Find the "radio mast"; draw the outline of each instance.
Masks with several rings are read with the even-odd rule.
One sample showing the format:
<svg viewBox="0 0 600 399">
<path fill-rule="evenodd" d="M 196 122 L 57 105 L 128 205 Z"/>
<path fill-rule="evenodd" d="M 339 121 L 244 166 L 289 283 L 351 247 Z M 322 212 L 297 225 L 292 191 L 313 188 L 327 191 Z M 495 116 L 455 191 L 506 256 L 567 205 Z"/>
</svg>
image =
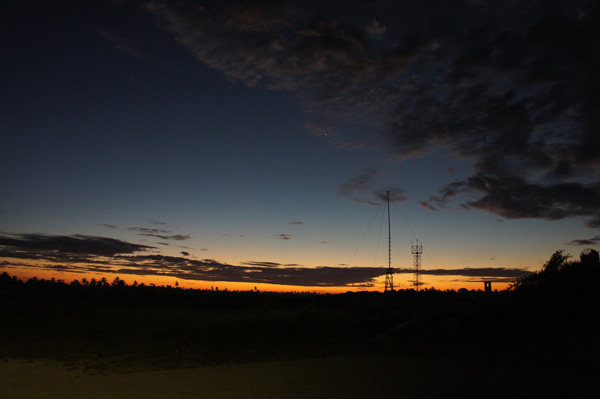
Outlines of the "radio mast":
<svg viewBox="0 0 600 399">
<path fill-rule="evenodd" d="M 388 268 L 386 273 L 385 282 L 385 287 L 384 292 L 394 292 L 393 281 L 393 270 L 391 267 L 391 231 L 390 216 L 389 195 L 389 191 L 387 191 L 387 204 L 388 226 Z"/>
</svg>

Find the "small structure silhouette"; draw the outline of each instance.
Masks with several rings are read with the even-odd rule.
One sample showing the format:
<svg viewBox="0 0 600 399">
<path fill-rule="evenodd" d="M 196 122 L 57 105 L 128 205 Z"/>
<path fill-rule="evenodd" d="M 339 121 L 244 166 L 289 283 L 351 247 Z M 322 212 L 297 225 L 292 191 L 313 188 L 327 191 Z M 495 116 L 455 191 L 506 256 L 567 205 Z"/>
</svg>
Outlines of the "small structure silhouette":
<svg viewBox="0 0 600 399">
<path fill-rule="evenodd" d="M 599 252 L 591 248 L 586 248 L 588 249 L 583 250 L 580 255 L 580 263 L 585 265 L 589 265 L 600 264 L 600 256 Z"/>
<path fill-rule="evenodd" d="M 484 288 L 485 292 L 492 292 L 492 283 L 490 281 L 486 281 L 485 283 L 484 281 Z"/>
</svg>

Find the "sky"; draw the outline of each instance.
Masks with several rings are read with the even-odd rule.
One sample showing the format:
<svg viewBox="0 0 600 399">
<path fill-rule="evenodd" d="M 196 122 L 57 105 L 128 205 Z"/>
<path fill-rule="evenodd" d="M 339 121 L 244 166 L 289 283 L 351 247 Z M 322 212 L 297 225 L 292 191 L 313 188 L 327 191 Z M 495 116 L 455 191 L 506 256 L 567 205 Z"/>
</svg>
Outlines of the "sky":
<svg viewBox="0 0 600 399">
<path fill-rule="evenodd" d="M 422 243 L 422 288 L 482 290 L 484 280 L 501 290 L 514 280 L 539 269 L 554 251 L 561 249 L 577 258 L 584 248 L 600 248 L 600 8 L 595 2 L 580 0 L 268 1 L 20 1 L 1 4 L 0 192 L 0 271 L 23 278 L 112 279 L 207 289 L 332 292 L 383 290 L 388 261 L 386 191 L 390 191 L 391 259 L 397 290 L 414 286 L 412 244 Z"/>
</svg>

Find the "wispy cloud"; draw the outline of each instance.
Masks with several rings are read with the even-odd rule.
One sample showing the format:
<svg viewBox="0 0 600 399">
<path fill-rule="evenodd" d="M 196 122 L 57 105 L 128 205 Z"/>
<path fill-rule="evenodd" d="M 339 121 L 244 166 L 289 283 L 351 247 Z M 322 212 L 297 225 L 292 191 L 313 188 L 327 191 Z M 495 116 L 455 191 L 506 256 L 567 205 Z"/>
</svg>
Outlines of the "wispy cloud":
<svg viewBox="0 0 600 399">
<path fill-rule="evenodd" d="M 250 266 L 269 267 L 299 267 L 302 265 L 294 264 L 283 264 L 275 262 L 263 261 L 249 261 L 247 262 L 243 262 L 242 265 Z"/>
<path fill-rule="evenodd" d="M 191 238 L 191 235 L 183 235 L 179 234 L 167 235 L 148 233 L 140 233 L 139 236 L 154 237 L 155 237 L 166 240 L 170 240 L 183 241 L 187 240 Z"/>
<path fill-rule="evenodd" d="M 384 204 L 387 199 L 387 192 L 390 191 L 390 202 L 406 201 L 405 191 L 399 188 L 374 188 L 377 183 L 376 179 L 377 171 L 371 168 L 364 168 L 360 174 L 351 178 L 346 182 L 337 187 L 337 193 L 342 197 L 357 202 L 370 205 L 378 206 Z"/>
<path fill-rule="evenodd" d="M 149 220 L 151 224 L 156 225 L 167 225 L 167 223 L 165 222 L 153 220 Z"/>
<path fill-rule="evenodd" d="M 170 231 L 162 229 L 151 228 L 137 227 L 128 227 L 127 230 L 132 231 L 138 232 L 146 234 L 169 233 L 170 233 Z"/>
<path fill-rule="evenodd" d="M 140 58 L 147 58 L 147 53 L 141 49 L 140 44 L 133 39 L 123 36 L 109 30 L 105 29 L 98 29 L 98 33 L 104 38 L 112 44 L 115 50 L 125 53 L 133 57 Z"/>
</svg>

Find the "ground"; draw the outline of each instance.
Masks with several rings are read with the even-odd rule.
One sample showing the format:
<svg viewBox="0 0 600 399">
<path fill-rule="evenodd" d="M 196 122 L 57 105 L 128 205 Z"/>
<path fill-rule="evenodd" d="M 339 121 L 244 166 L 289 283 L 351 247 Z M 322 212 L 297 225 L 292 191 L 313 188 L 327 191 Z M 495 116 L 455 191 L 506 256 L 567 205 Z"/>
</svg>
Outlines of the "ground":
<svg viewBox="0 0 600 399">
<path fill-rule="evenodd" d="M 597 304 L 563 304 L 556 306 L 506 293 L 399 293 L 388 295 L 373 293 L 354 293 L 324 296 L 283 294 L 187 292 L 180 290 L 139 291 L 108 289 L 94 291 L 13 289 L 2 291 L 0 343 L 0 398 L 306 398 L 561 397 L 594 398 L 600 387 L 596 375 L 599 359 Z"/>
</svg>

